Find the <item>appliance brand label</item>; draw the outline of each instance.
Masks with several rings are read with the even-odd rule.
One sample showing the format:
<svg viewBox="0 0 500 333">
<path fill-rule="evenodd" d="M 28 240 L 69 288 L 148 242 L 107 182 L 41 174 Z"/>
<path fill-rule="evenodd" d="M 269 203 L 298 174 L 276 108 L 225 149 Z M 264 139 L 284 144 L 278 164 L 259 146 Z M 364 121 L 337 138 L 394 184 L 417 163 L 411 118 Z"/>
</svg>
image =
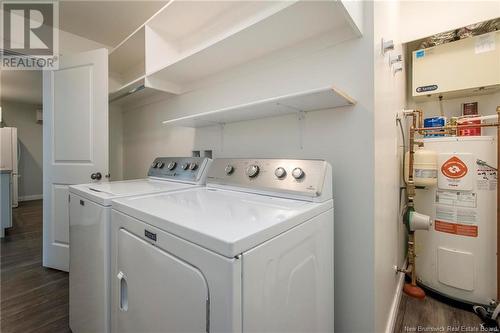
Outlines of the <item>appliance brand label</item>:
<svg viewBox="0 0 500 333">
<path fill-rule="evenodd" d="M 438 89 L 438 86 L 436 85 L 427 85 L 429 86 L 424 86 L 418 87 L 416 88 L 416 92 L 419 93 L 428 92 L 433 91 Z"/>
<path fill-rule="evenodd" d="M 445 176 L 452 179 L 458 179 L 462 178 L 467 175 L 468 171 L 468 169 L 465 163 L 457 157 L 455 155 L 451 158 L 442 165 L 441 170 L 444 176 Z"/>
<path fill-rule="evenodd" d="M 144 233 L 146 237 L 156 242 L 157 240 L 157 236 L 156 234 L 149 231 L 145 229 Z"/>
<path fill-rule="evenodd" d="M 474 225 L 467 225 L 455 223 L 446 222 L 438 220 L 434 223 L 436 231 L 463 236 L 472 237 L 478 237 L 478 226 Z"/>
</svg>

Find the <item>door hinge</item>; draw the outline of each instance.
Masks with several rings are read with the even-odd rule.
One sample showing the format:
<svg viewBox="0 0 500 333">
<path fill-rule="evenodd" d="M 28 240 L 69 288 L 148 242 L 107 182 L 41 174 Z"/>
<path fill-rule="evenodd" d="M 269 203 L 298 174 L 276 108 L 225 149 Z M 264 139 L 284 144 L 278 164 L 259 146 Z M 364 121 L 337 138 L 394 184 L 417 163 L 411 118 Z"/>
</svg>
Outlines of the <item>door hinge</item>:
<svg viewBox="0 0 500 333">
<path fill-rule="evenodd" d="M 207 298 L 206 303 L 206 332 L 209 333 L 210 329 L 210 300 L 211 299 Z"/>
</svg>

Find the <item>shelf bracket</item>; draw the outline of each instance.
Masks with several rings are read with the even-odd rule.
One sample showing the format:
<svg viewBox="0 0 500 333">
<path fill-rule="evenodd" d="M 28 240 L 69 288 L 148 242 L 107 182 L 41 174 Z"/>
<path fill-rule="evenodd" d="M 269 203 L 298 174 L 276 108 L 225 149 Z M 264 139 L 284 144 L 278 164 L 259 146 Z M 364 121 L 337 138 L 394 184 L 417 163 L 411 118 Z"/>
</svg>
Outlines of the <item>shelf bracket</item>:
<svg viewBox="0 0 500 333">
<path fill-rule="evenodd" d="M 297 112 L 298 130 L 298 134 L 299 146 L 302 151 L 303 148 L 303 143 L 305 124 L 306 112 L 301 110 Z"/>
</svg>

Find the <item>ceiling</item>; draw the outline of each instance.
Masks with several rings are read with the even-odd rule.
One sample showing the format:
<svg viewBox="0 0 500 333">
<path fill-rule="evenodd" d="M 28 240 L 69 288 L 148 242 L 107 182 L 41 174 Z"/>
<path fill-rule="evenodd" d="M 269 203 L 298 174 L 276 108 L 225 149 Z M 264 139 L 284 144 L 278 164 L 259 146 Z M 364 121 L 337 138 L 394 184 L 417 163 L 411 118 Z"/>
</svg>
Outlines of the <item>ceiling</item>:
<svg viewBox="0 0 500 333">
<path fill-rule="evenodd" d="M 60 20 L 60 29 L 68 32 L 97 42 L 113 48 L 132 33 L 168 2 L 165 1 L 81 1 L 65 0 L 59 2 Z M 1 80 L 1 99 L 36 104 L 42 104 L 42 75 L 40 71 L 2 71 Z"/>
<path fill-rule="evenodd" d="M 109 46 L 114 47 L 133 32 L 139 27 L 162 7 L 168 2 L 165 1 L 77 1 L 68 0 L 59 2 L 60 21 L 59 23 L 60 29 L 71 33 L 100 43 Z"/>
</svg>

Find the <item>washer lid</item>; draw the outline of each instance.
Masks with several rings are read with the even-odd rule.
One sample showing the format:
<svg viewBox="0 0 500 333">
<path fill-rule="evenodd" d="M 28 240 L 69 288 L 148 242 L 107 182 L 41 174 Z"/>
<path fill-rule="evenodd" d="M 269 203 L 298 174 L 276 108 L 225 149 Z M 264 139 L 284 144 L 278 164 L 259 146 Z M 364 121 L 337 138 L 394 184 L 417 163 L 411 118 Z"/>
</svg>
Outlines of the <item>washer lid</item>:
<svg viewBox="0 0 500 333">
<path fill-rule="evenodd" d="M 288 230 L 333 207 L 333 200 L 318 203 L 226 190 L 200 187 L 184 191 L 118 199 L 112 201 L 113 209 L 124 213 L 191 242 L 211 250 L 227 257 L 233 257 Z"/>
<path fill-rule="evenodd" d="M 136 195 L 140 195 L 185 189 L 195 186 L 191 184 L 170 181 L 150 179 L 137 179 L 135 180 L 94 183 L 70 186 L 70 192 L 77 194 L 104 206 L 110 206 L 112 199 L 116 198 Z"/>
</svg>

